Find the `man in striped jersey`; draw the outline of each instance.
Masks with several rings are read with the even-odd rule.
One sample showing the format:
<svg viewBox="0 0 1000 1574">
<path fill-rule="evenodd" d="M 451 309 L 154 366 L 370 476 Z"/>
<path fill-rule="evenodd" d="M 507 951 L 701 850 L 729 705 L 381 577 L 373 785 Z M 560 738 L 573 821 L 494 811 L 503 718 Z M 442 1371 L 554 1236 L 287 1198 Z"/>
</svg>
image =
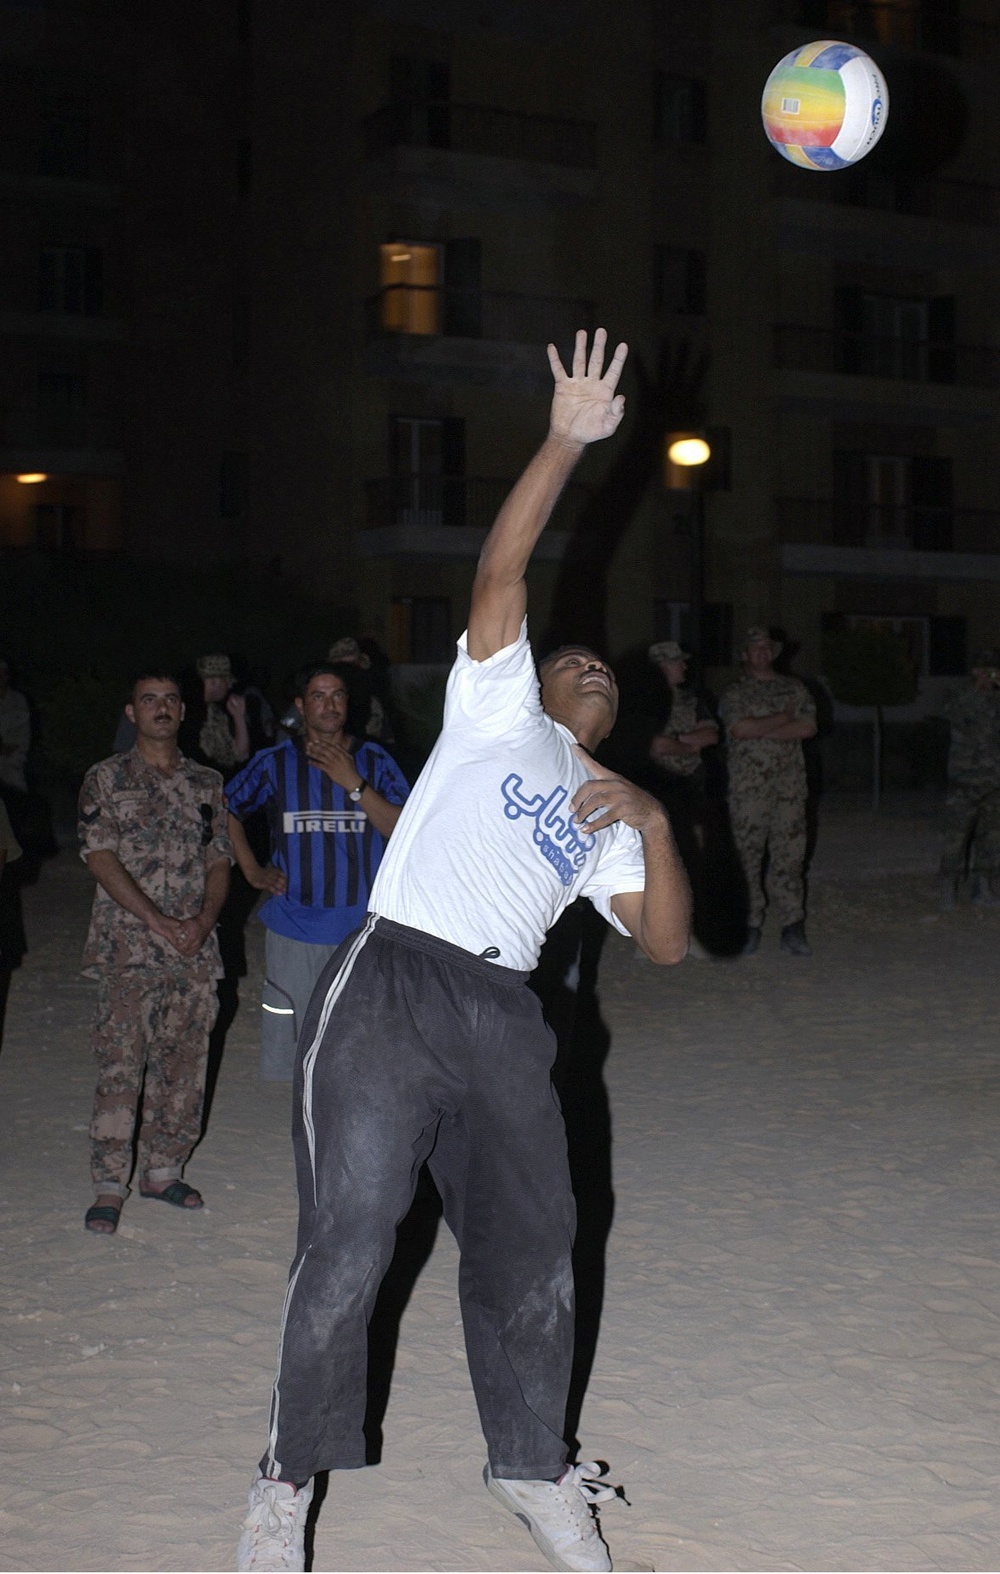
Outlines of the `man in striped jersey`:
<svg viewBox="0 0 1000 1574">
<path fill-rule="evenodd" d="M 314 985 L 334 950 L 365 918 L 372 883 L 409 787 L 392 757 L 373 740 L 358 741 L 346 735 L 349 678 L 343 664 L 317 664 L 299 674 L 295 704 L 303 723 L 303 735 L 259 752 L 229 784 L 226 792 L 230 834 L 239 867 L 252 887 L 270 894 L 259 915 L 266 928 L 266 975 L 262 1000 L 261 1075 L 263 1080 L 290 1081 L 297 1040 Z M 251 849 L 241 822 L 261 807 L 267 812 L 271 838 L 271 863 L 262 868 Z"/>
<path fill-rule="evenodd" d="M 569 1462 L 564 1432 L 574 1337 L 573 1239 L 575 1220 L 563 1123 L 550 1084 L 555 1041 L 527 984 L 546 932 L 579 895 L 658 963 L 679 963 L 688 949 L 689 893 L 665 812 L 659 802 L 590 758 L 615 721 L 619 691 L 607 662 L 585 646 L 565 646 L 535 667 L 527 637 L 525 572 L 556 500 L 587 446 L 617 430 L 625 401 L 615 392 L 627 351 L 621 344 L 604 372 L 605 332 L 598 330 L 588 358 L 585 332 L 577 335 L 571 376 L 548 346 L 555 385 L 548 436 L 503 505 L 479 556 L 469 620 L 448 683 L 442 732 L 406 806 L 376 880 L 365 924 L 338 949 L 317 985 L 302 1031 L 293 1126 L 300 1200 L 298 1246 L 284 1305 L 268 1441 L 251 1494 L 236 1563 L 240 1570 L 304 1569 L 304 1532 L 315 1472 L 363 1466 L 368 1321 L 422 1162 L 427 1161 L 462 1254 L 459 1285 L 467 1353 L 488 1452 L 484 1481 L 493 1496 L 524 1522 L 555 1569 L 605 1571 L 612 1566 L 591 1510 L 616 1494 L 596 1465 Z"/>
</svg>

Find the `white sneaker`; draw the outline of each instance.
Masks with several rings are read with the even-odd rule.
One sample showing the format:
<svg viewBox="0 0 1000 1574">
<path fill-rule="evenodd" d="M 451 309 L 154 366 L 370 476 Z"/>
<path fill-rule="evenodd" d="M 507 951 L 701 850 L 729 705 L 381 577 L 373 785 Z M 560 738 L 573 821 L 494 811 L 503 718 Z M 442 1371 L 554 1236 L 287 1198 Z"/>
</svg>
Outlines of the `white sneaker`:
<svg viewBox="0 0 1000 1574">
<path fill-rule="evenodd" d="M 266 1571 L 303 1571 L 305 1567 L 304 1533 L 308 1511 L 313 1495 L 313 1484 L 311 1480 L 297 1491 L 290 1483 L 259 1477 L 251 1487 L 248 1502 L 248 1512 L 237 1549 L 236 1570 L 262 1574 Z"/>
<path fill-rule="evenodd" d="M 612 1499 L 617 1495 L 614 1488 L 600 1481 L 601 1469 L 596 1463 L 582 1463 L 568 1468 L 558 1482 L 495 1478 L 487 1465 L 484 1471 L 484 1481 L 490 1493 L 526 1525 L 539 1548 L 556 1570 L 567 1571 L 611 1571 L 612 1565 L 607 1547 L 599 1533 L 594 1506 L 597 1502 Z"/>
</svg>

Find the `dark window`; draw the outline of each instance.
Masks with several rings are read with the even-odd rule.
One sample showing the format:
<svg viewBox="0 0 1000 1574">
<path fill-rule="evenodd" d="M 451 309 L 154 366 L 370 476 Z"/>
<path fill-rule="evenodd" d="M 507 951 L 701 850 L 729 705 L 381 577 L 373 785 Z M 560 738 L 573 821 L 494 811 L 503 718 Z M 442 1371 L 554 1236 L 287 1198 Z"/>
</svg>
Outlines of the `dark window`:
<svg viewBox="0 0 1000 1574">
<path fill-rule="evenodd" d="M 929 618 L 928 641 L 928 674 L 936 676 L 955 676 L 964 674 L 967 670 L 967 636 L 966 619 L 962 616 L 933 616 Z"/>
<path fill-rule="evenodd" d="M 730 491 L 732 484 L 731 427 L 710 425 L 705 427 L 705 437 L 711 449 L 711 456 L 704 466 L 702 471 L 701 484 L 703 491 Z"/>
<path fill-rule="evenodd" d="M 706 308 L 706 257 L 704 252 L 659 244 L 653 247 L 653 306 L 655 310 L 692 315 L 704 315 Z"/>
<path fill-rule="evenodd" d="M 929 382 L 954 382 L 956 373 L 955 306 L 953 297 L 921 298 L 874 294 L 852 287 L 837 290 L 836 312 L 840 338 L 840 369 L 848 373 Z"/>
<path fill-rule="evenodd" d="M 408 56 L 394 56 L 390 63 L 390 96 L 393 117 L 392 140 L 410 145 L 446 148 L 451 145 L 450 68 L 446 62 Z"/>
<path fill-rule="evenodd" d="M 253 175 L 253 145 L 249 139 L 240 139 L 237 144 L 236 165 L 236 181 L 237 197 L 241 200 L 248 198 L 251 191 Z"/>
<path fill-rule="evenodd" d="M 87 392 L 86 377 L 80 372 L 43 371 L 38 376 L 37 436 L 40 442 L 61 446 L 79 446 L 86 441 L 86 418 Z"/>
<path fill-rule="evenodd" d="M 401 597 L 394 600 L 392 605 L 393 659 L 403 663 L 426 664 L 450 663 L 454 656 L 454 641 L 452 637 L 450 603 L 447 597 Z"/>
<path fill-rule="evenodd" d="M 908 456 L 842 450 L 833 453 L 834 530 L 836 544 L 851 546 L 894 546 L 926 551 L 948 551 L 953 545 L 953 464 L 949 456 L 924 455 Z"/>
<path fill-rule="evenodd" d="M 477 338 L 482 336 L 481 240 L 476 237 L 454 239 L 446 242 L 444 252 L 444 276 L 445 288 L 443 332 L 447 335 L 471 338 Z"/>
<path fill-rule="evenodd" d="M 246 453 L 233 451 L 223 454 L 220 466 L 219 487 L 219 508 L 221 517 L 228 519 L 238 518 L 246 513 L 248 503 L 249 483 L 248 457 Z"/>
<path fill-rule="evenodd" d="M 466 523 L 465 442 L 464 421 L 459 418 L 435 418 L 392 416 L 389 423 L 389 466 L 392 479 L 392 518 L 396 524 L 461 525 Z"/>
<path fill-rule="evenodd" d="M 702 645 L 701 658 L 704 666 L 728 666 L 733 664 L 733 607 L 731 603 L 706 602 L 702 610 Z"/>
<path fill-rule="evenodd" d="M 35 541 L 38 546 L 46 549 L 60 551 L 74 551 L 82 548 L 85 540 L 85 511 L 81 506 L 61 504 L 43 504 L 34 507 Z"/>
<path fill-rule="evenodd" d="M 75 179 L 87 178 L 90 172 L 90 120 L 86 104 L 69 96 L 56 95 L 47 102 L 42 111 L 38 157 L 38 170 L 41 175 L 54 178 Z"/>
<path fill-rule="evenodd" d="M 706 84 L 703 79 L 657 71 L 654 76 L 653 133 L 655 140 L 674 145 L 706 143 L 707 138 L 707 99 Z"/>
<path fill-rule="evenodd" d="M 103 302 L 103 256 L 98 248 L 67 246 L 46 246 L 41 249 L 39 263 L 38 306 L 40 311 L 90 315 L 100 314 Z"/>
</svg>

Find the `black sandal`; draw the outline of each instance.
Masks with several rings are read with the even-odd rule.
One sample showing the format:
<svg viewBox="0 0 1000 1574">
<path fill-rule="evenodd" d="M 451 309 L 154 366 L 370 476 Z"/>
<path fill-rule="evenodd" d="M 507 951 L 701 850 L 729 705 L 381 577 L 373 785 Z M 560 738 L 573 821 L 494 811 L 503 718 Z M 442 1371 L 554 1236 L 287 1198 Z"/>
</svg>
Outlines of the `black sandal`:
<svg viewBox="0 0 1000 1574">
<path fill-rule="evenodd" d="M 140 1189 L 140 1197 L 162 1201 L 189 1212 L 196 1211 L 204 1206 L 203 1198 L 196 1190 L 180 1179 L 170 1182 L 161 1192 Z M 186 1200 L 191 1197 L 196 1197 L 198 1202 L 191 1204 Z"/>
<path fill-rule="evenodd" d="M 84 1221 L 85 1229 L 93 1233 L 104 1235 L 112 1235 L 117 1231 L 121 1211 L 121 1207 L 116 1208 L 109 1205 L 95 1205 L 87 1210 Z M 99 1225 L 109 1225 L 108 1229 L 98 1228 Z"/>
</svg>

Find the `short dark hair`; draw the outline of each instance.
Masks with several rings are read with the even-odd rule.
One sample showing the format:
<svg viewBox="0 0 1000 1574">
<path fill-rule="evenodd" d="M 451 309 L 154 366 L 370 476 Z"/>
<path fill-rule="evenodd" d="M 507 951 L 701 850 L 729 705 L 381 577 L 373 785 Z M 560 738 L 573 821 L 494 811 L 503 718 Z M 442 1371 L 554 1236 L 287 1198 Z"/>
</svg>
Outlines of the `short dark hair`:
<svg viewBox="0 0 1000 1574">
<path fill-rule="evenodd" d="M 348 663 L 324 661 L 311 664 L 300 669 L 294 676 L 294 696 L 302 699 L 310 682 L 316 677 L 322 675 L 332 675 L 342 680 L 350 698 L 352 691 L 352 679 L 356 678 L 359 669 Z"/>
<path fill-rule="evenodd" d="M 168 670 L 148 669 L 137 673 L 132 679 L 128 692 L 128 703 L 133 703 L 136 686 L 144 681 L 166 681 L 174 683 L 180 693 L 181 686 L 176 674 Z"/>
</svg>

